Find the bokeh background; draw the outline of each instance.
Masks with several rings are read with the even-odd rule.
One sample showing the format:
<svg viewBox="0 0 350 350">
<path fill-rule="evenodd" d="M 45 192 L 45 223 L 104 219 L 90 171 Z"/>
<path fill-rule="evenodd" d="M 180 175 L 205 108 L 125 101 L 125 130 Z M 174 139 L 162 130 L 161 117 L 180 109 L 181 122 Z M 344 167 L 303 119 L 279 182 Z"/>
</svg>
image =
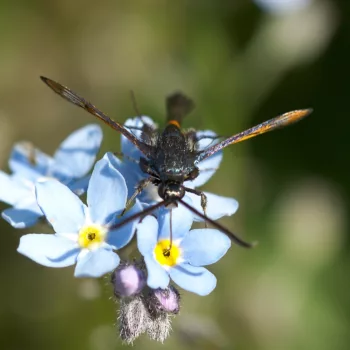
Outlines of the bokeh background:
<svg viewBox="0 0 350 350">
<path fill-rule="evenodd" d="M 220 221 L 249 241 L 258 240 L 260 245 L 251 251 L 234 246 L 220 262 L 211 267 L 218 279 L 218 286 L 211 295 L 203 298 L 183 291 L 181 314 L 174 319 L 171 337 L 162 345 L 142 337 L 134 343 L 134 349 L 249 349 L 253 350 L 294 349 L 307 350 L 350 349 L 350 265 L 349 212 L 350 208 L 349 127 L 350 2 L 340 0 L 296 0 L 284 1 L 246 0 L 224 1 L 205 0 L 151 1 L 16 0 L 0 2 L 0 161 L 2 169 L 7 170 L 7 160 L 14 141 L 28 140 L 50 155 L 67 135 L 79 127 L 95 121 L 90 115 L 57 97 L 38 79 L 39 75 L 46 75 L 77 91 L 121 123 L 135 114 L 128 91 L 135 91 L 139 110 L 152 117 L 161 125 L 164 121 L 164 97 L 179 88 L 194 98 L 197 108 L 186 121 L 184 126 L 213 130 L 223 135 L 230 135 L 289 110 L 311 107 L 315 110 L 313 115 L 297 125 L 227 148 L 222 166 L 203 189 L 239 199 L 241 209 L 232 217 Z M 117 308 L 108 279 L 94 280 L 78 280 L 73 277 L 73 269 L 50 269 L 38 265 L 15 252 L 22 232 L 1 221 L 0 267 L 0 348 L 8 350 L 74 349 L 107 350 L 123 348 L 115 325 Z M 120 136 L 103 125 L 105 136 L 101 152 L 119 150 Z M 37 227 L 25 232 L 42 232 L 44 227 Z"/>
</svg>

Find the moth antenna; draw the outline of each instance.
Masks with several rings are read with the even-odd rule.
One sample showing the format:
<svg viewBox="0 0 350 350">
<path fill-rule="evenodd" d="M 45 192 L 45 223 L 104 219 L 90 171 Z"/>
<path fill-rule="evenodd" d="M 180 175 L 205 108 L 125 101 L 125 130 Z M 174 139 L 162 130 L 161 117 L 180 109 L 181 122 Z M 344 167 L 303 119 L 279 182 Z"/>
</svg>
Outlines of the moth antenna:
<svg viewBox="0 0 350 350">
<path fill-rule="evenodd" d="M 170 225 L 170 243 L 168 248 L 166 249 L 165 249 L 164 253 L 168 255 L 166 256 L 170 256 L 170 252 L 172 247 L 173 240 L 172 223 L 173 219 L 172 221 L 172 209 L 170 209 L 170 219 L 169 217 Z"/>
<path fill-rule="evenodd" d="M 251 243 L 249 243 L 244 241 L 226 228 L 220 224 L 211 219 L 190 205 L 186 202 L 180 198 L 179 202 L 188 209 L 192 212 L 208 222 L 219 230 L 224 233 L 233 240 L 236 244 L 245 248 L 251 248 L 255 246 L 257 242 Z"/>
<path fill-rule="evenodd" d="M 130 90 L 130 94 L 132 102 L 133 107 L 136 114 L 141 120 L 142 118 L 141 113 L 140 113 L 138 108 L 136 99 L 135 94 L 133 90 Z"/>
<path fill-rule="evenodd" d="M 173 211 L 174 210 L 170 209 L 170 238 L 169 251 L 171 250 L 173 241 L 172 223 L 173 219 L 172 218 L 173 214 L 172 216 Z"/>
</svg>

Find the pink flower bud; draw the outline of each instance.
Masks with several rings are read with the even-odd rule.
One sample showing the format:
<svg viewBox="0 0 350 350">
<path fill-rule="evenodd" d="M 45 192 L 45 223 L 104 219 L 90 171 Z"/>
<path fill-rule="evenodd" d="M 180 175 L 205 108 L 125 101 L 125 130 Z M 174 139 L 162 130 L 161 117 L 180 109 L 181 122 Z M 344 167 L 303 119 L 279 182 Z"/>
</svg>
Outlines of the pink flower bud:
<svg viewBox="0 0 350 350">
<path fill-rule="evenodd" d="M 114 293 L 117 298 L 123 297 L 128 297 L 139 294 L 145 286 L 146 282 L 146 277 L 144 272 L 140 269 L 134 265 L 121 265 L 113 272 L 111 281 L 114 286 Z"/>
<path fill-rule="evenodd" d="M 179 312 L 180 306 L 180 297 L 179 293 L 175 287 L 170 286 L 166 289 L 160 289 L 152 290 L 149 295 L 147 299 L 150 311 L 152 314 L 162 312 L 176 314 Z"/>
</svg>

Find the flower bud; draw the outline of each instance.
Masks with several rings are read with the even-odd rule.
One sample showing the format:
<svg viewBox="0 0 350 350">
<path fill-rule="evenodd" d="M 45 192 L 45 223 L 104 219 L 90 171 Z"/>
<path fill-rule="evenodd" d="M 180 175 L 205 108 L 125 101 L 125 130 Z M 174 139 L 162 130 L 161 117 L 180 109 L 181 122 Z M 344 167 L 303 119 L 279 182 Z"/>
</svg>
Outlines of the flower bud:
<svg viewBox="0 0 350 350">
<path fill-rule="evenodd" d="M 161 313 L 165 313 L 178 314 L 180 307 L 180 297 L 179 293 L 175 287 L 171 286 L 165 289 L 156 289 L 151 291 L 147 299 L 147 303 L 151 314 L 154 315 Z"/>
<path fill-rule="evenodd" d="M 144 287 L 146 283 L 146 277 L 144 272 L 135 265 L 119 265 L 112 275 L 111 281 L 114 286 L 114 293 L 117 298 L 124 297 L 128 297 L 136 295 L 140 293 Z"/>
</svg>

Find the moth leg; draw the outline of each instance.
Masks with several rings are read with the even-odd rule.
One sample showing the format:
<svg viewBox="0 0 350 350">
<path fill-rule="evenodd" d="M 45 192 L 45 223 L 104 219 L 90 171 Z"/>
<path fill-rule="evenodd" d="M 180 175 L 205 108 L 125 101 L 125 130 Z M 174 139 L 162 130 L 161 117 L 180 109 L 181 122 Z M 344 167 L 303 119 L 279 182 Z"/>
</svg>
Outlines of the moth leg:
<svg viewBox="0 0 350 350">
<path fill-rule="evenodd" d="M 129 156 L 128 156 L 122 152 L 114 152 L 112 153 L 116 156 L 120 156 L 118 157 L 124 158 L 136 164 L 139 164 L 139 160 L 136 159 Z"/>
<path fill-rule="evenodd" d="M 152 178 L 150 177 L 140 181 L 137 186 L 134 193 L 133 194 L 127 201 L 124 209 L 121 214 L 122 217 L 135 199 L 143 190 L 146 187 L 152 182 Z"/>
<path fill-rule="evenodd" d="M 201 197 L 201 206 L 203 210 L 204 215 L 207 217 L 206 209 L 207 207 L 207 196 L 203 193 L 205 192 L 200 191 L 190 188 L 184 187 L 185 191 L 192 193 Z M 206 229 L 208 227 L 207 222 L 208 221 L 205 221 L 205 225 Z"/>
</svg>

